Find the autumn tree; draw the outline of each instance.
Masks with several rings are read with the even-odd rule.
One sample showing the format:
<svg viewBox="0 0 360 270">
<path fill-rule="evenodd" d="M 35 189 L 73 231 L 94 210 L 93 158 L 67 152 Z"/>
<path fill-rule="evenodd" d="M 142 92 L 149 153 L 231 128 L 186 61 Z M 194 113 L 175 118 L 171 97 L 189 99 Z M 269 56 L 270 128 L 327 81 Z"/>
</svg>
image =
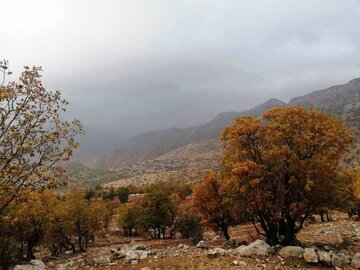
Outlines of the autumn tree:
<svg viewBox="0 0 360 270">
<path fill-rule="evenodd" d="M 311 109 L 306 109 L 298 107 L 288 107 L 284 108 L 274 108 L 263 114 L 261 118 L 256 119 L 249 116 L 237 117 L 235 123 L 227 127 L 222 134 L 222 140 L 225 146 L 222 158 L 222 170 L 237 183 L 244 198 L 248 212 L 253 216 L 255 223 L 260 224 L 261 228 L 259 232 L 265 235 L 269 243 L 288 245 L 295 242 L 297 232 L 302 229 L 305 220 L 320 207 L 332 207 L 341 202 L 336 202 L 339 192 L 338 186 L 345 188 L 350 181 L 346 180 L 340 171 L 339 166 L 340 157 L 347 149 L 352 141 L 352 137 L 341 120 Z"/>
<path fill-rule="evenodd" d="M 57 185 L 60 178 L 64 176 L 64 170 L 58 163 L 68 160 L 72 156 L 74 148 L 79 146 L 74 137 L 83 132 L 81 124 L 78 120 L 66 121 L 62 119 L 62 114 L 69 103 L 61 97 L 60 91 L 51 92 L 45 89 L 41 81 L 41 67 L 25 67 L 18 82 L 11 82 L 5 85 L 4 81 L 0 86 L 0 215 L 2 215 L 5 208 L 18 196 L 44 187 L 53 187 Z M 7 63 L 1 63 L 0 70 L 4 75 L 7 71 Z"/>
<path fill-rule="evenodd" d="M 102 208 L 88 202 L 84 200 L 84 194 L 79 189 L 74 187 L 71 191 L 66 197 L 66 201 L 65 208 L 68 214 L 68 223 L 70 223 L 72 227 L 72 232 L 76 237 L 78 242 L 78 246 L 80 251 L 86 251 L 89 241 L 93 238 L 94 234 L 97 230 L 101 229 L 102 215 Z"/>
<path fill-rule="evenodd" d="M 224 178 L 222 175 L 211 172 L 205 176 L 204 182 L 195 186 L 194 191 L 194 205 L 204 218 L 205 223 L 212 226 L 216 231 L 220 230 L 226 240 L 230 240 L 229 230 L 228 232 L 230 226 L 236 224 L 240 221 L 243 214 L 241 202 L 240 190 L 238 185 L 234 181 Z"/>
</svg>

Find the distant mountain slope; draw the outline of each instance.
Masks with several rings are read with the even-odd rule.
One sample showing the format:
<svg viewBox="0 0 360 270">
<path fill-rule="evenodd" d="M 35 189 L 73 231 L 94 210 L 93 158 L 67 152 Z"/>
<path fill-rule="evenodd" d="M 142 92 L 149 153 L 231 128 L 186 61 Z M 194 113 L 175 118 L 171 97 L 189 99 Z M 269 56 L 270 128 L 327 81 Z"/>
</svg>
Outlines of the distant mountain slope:
<svg viewBox="0 0 360 270">
<path fill-rule="evenodd" d="M 302 106 L 311 106 L 330 114 L 339 116 L 345 123 L 354 135 L 355 139 L 350 152 L 343 157 L 343 163 L 347 166 L 351 167 L 359 165 L 360 161 L 360 78 L 356 78 L 346 84 L 334 86 L 323 90 L 316 91 L 301 97 L 296 97 L 290 100 L 289 105 Z"/>
<path fill-rule="evenodd" d="M 204 140 L 218 138 L 224 128 L 232 122 L 237 115 L 247 115 L 258 116 L 268 109 L 277 106 L 286 106 L 286 103 L 276 99 L 270 99 L 270 100 L 250 110 L 239 112 L 228 112 L 219 114 L 216 118 L 206 124 L 199 126 L 182 129 L 176 128 L 171 128 L 166 130 L 149 132 L 137 135 L 132 137 L 118 149 L 107 153 L 103 155 L 99 155 L 85 160 L 84 163 L 88 166 L 94 168 L 104 168 L 115 169 L 139 161 L 154 159 L 171 151 L 189 144 L 199 142 Z"/>
<path fill-rule="evenodd" d="M 128 140 L 117 149 L 101 155 L 94 156 L 83 161 L 88 167 L 95 168 L 105 168 L 115 170 L 133 163 L 141 161 L 155 159 L 172 151 L 190 144 L 197 143 L 211 139 L 218 139 L 223 129 L 232 122 L 237 115 L 249 115 L 257 117 L 267 110 L 276 106 L 311 106 L 330 114 L 335 114 L 342 118 L 354 134 L 356 138 L 360 138 L 360 78 L 352 80 L 346 84 L 334 86 L 323 90 L 319 90 L 303 96 L 292 98 L 288 104 L 276 99 L 272 99 L 250 110 L 239 112 L 229 112 L 221 113 L 211 121 L 203 125 L 184 129 L 172 128 L 166 130 L 149 132 L 134 136 Z M 347 157 L 347 164 L 356 164 L 360 155 L 359 139 L 353 146 L 354 152 Z"/>
</svg>

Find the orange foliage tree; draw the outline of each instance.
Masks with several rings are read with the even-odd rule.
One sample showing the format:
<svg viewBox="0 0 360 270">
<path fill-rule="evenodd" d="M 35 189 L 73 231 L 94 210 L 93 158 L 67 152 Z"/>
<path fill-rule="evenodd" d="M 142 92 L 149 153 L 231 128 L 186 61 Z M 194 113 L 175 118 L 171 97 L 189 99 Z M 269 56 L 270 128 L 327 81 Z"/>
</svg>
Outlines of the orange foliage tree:
<svg viewBox="0 0 360 270">
<path fill-rule="evenodd" d="M 228 230 L 231 225 L 238 223 L 243 212 L 243 207 L 240 203 L 241 199 L 239 186 L 231 179 L 227 179 L 216 173 L 211 172 L 206 175 L 203 183 L 199 184 L 194 187 L 194 194 L 193 203 L 195 207 L 201 214 L 205 223 L 213 226 L 215 230 L 220 230 L 227 241 L 230 237 Z"/>
<path fill-rule="evenodd" d="M 78 120 L 66 121 L 62 119 L 62 115 L 68 102 L 62 98 L 59 91 L 51 92 L 46 90 L 41 83 L 41 67 L 25 68 L 17 83 L 11 82 L 6 85 L 2 82 L 0 86 L 0 216 L 9 204 L 20 194 L 46 186 L 51 187 L 56 185 L 59 178 L 64 175 L 64 171 L 59 162 L 67 160 L 72 156 L 74 148 L 79 145 L 75 140 L 75 136 L 83 132 L 82 125 Z M 7 71 L 7 62 L 0 62 L 0 69 L 5 77 Z"/>
<path fill-rule="evenodd" d="M 335 207 L 339 202 L 333 201 L 352 183 L 339 171 L 339 162 L 341 155 L 347 150 L 353 138 L 340 119 L 328 116 L 323 113 L 314 110 L 297 107 L 273 108 L 263 114 L 261 118 L 256 119 L 248 116 L 238 117 L 235 122 L 224 130 L 222 137 L 224 144 L 224 151 L 221 160 L 223 173 L 232 179 L 238 186 L 248 212 L 254 219 L 254 224 L 260 224 L 262 229 L 261 233 L 265 235 L 269 243 L 274 244 L 280 243 L 286 245 L 293 243 L 296 239 L 296 234 L 303 226 L 305 220 L 320 207 Z"/>
</svg>

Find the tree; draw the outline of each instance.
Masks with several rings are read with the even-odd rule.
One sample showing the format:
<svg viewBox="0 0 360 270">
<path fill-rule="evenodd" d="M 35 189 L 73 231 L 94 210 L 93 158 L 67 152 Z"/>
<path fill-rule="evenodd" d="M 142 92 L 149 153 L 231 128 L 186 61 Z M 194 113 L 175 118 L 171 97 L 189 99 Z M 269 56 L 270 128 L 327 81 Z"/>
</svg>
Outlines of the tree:
<svg viewBox="0 0 360 270">
<path fill-rule="evenodd" d="M 204 182 L 194 187 L 194 205 L 202 215 L 206 224 L 213 226 L 216 230 L 220 230 L 227 241 L 230 237 L 228 230 L 230 226 L 238 223 L 243 212 L 241 204 L 240 192 L 239 188 L 232 180 L 221 178 L 223 177 L 219 174 L 211 172 L 205 176 Z"/>
<path fill-rule="evenodd" d="M 82 125 L 78 120 L 64 121 L 61 117 L 68 103 L 66 100 L 62 99 L 59 91 L 51 92 L 46 90 L 41 83 L 41 67 L 25 68 L 17 83 L 0 84 L 0 216 L 9 204 L 18 196 L 45 187 L 53 187 L 57 185 L 60 178 L 64 176 L 64 170 L 58 163 L 67 160 L 72 156 L 74 148 L 78 147 L 79 143 L 75 141 L 75 136 L 83 132 Z M 0 68 L 5 75 L 7 63 L 0 64 Z"/>
<path fill-rule="evenodd" d="M 181 234 L 182 238 L 187 239 L 192 239 L 193 244 L 196 244 L 203 239 L 203 226 L 201 222 L 201 216 L 194 211 L 192 202 L 184 201 L 179 207 L 176 220 L 176 227 L 177 231 Z"/>
<path fill-rule="evenodd" d="M 259 223 L 265 236 L 270 244 L 278 244 L 289 245 L 295 241 L 297 232 L 302 229 L 305 220 L 320 207 L 334 207 L 338 202 L 334 201 L 342 191 L 336 188 L 340 185 L 346 187 L 350 181 L 344 180 L 339 168 L 339 162 L 341 155 L 347 150 L 353 138 L 339 119 L 314 110 L 297 107 L 287 107 L 285 108 L 275 108 L 265 113 L 258 119 L 246 116 L 236 118 L 235 123 L 227 127 L 222 134 L 222 140 L 225 146 L 222 158 L 222 171 L 235 179 L 239 186 L 249 212 L 254 219 L 254 224 Z"/>
<path fill-rule="evenodd" d="M 142 210 L 142 215 L 141 219 L 143 228 L 150 234 L 152 238 L 159 239 L 162 237 L 165 238 L 166 229 L 170 227 L 174 224 L 174 219 L 176 211 L 176 207 L 171 197 L 171 191 L 167 188 L 160 184 L 154 184 L 149 186 L 146 190 L 144 197 L 141 202 L 140 206 Z"/>
<path fill-rule="evenodd" d="M 350 218 L 355 215 L 358 215 L 356 216 L 360 217 L 360 166 L 358 167 L 357 167 L 351 172 L 350 172 L 355 180 L 354 181 L 352 190 L 352 199 L 350 203 L 350 205 L 348 205 L 348 214 Z"/>
<path fill-rule="evenodd" d="M 0 265 L 0 269 L 6 269 L 17 261 L 29 260 L 34 259 L 34 248 L 44 242 L 45 236 L 49 225 L 53 216 L 53 200 L 54 196 L 52 192 L 46 189 L 39 192 L 35 192 L 31 193 L 26 196 L 20 196 L 12 201 L 12 203 L 4 210 L 4 214 L 0 218 L 0 251 L 1 256 Z"/>
<path fill-rule="evenodd" d="M 96 194 L 94 190 L 92 189 L 90 189 L 86 191 L 84 196 L 87 201 L 91 201 L 92 198 L 95 197 Z"/>
<path fill-rule="evenodd" d="M 117 191 L 118 197 L 120 202 L 122 203 L 126 203 L 128 200 L 128 199 L 130 193 L 129 189 L 125 187 L 120 187 Z"/>
<path fill-rule="evenodd" d="M 108 201 L 113 201 L 114 199 L 117 195 L 115 191 L 114 187 L 111 187 L 109 191 L 108 192 L 106 191 L 103 192 L 102 199 Z"/>
<path fill-rule="evenodd" d="M 101 228 L 101 208 L 96 207 L 88 202 L 85 201 L 83 193 L 78 189 L 74 187 L 71 191 L 66 197 L 66 203 L 65 208 L 68 214 L 68 222 L 71 224 L 73 233 L 76 237 L 78 241 L 78 246 L 81 251 L 86 251 L 89 240 L 93 238 L 95 232 Z"/>
<path fill-rule="evenodd" d="M 141 214 L 142 214 L 139 206 L 135 205 L 130 205 L 126 206 L 121 209 L 118 221 L 119 226 L 123 229 L 124 233 L 124 236 L 136 236 L 141 226 Z"/>
</svg>

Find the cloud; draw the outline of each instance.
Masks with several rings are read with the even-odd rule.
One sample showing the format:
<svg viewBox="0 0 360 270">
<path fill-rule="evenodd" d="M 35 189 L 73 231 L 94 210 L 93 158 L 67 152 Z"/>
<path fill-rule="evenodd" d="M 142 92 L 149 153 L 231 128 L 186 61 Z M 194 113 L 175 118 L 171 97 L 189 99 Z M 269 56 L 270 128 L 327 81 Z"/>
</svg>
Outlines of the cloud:
<svg viewBox="0 0 360 270">
<path fill-rule="evenodd" d="M 20 72 L 22 65 L 41 65 L 45 68 L 44 79 L 48 87 L 60 89 L 71 102 L 70 113 L 83 120 L 87 125 L 114 132 L 124 137 L 140 132 L 176 126 L 183 127 L 204 123 L 223 111 L 244 110 L 273 97 L 287 100 L 291 97 L 336 84 L 345 82 L 360 75 L 360 37 L 357 32 L 360 24 L 360 1 L 310 0 L 298 1 L 286 0 L 258 1 L 199 1 L 135 0 L 79 1 L 13 0 L 0 2 L 2 13 L 0 56 L 10 60 L 14 71 Z"/>
</svg>

